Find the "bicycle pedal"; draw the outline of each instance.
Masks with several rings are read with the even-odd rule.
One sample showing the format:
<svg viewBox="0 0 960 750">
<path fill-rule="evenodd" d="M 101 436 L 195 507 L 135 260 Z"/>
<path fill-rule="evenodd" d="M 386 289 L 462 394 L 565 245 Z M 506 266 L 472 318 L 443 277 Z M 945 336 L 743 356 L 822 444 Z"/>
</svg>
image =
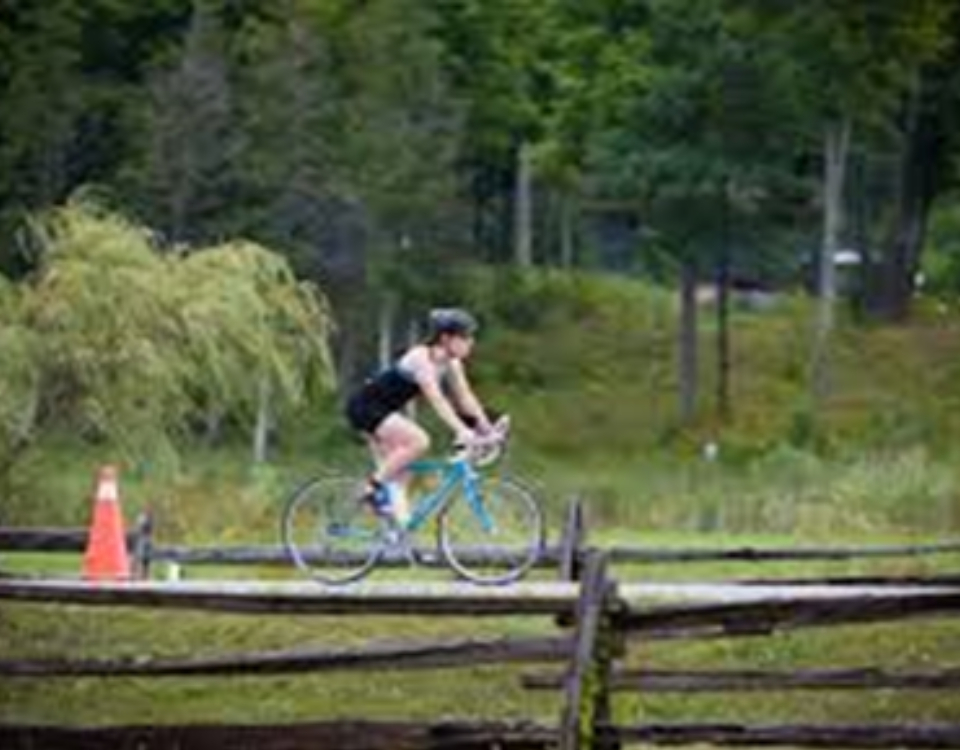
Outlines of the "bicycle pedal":
<svg viewBox="0 0 960 750">
<path fill-rule="evenodd" d="M 403 532 L 399 528 L 393 527 L 387 527 L 382 533 L 382 539 L 389 547 L 399 547 L 404 540 Z"/>
<path fill-rule="evenodd" d="M 419 557 L 411 539 L 402 528 L 393 525 L 382 532 L 382 538 L 385 546 L 398 558 L 406 559 L 411 566 L 419 565 Z"/>
</svg>

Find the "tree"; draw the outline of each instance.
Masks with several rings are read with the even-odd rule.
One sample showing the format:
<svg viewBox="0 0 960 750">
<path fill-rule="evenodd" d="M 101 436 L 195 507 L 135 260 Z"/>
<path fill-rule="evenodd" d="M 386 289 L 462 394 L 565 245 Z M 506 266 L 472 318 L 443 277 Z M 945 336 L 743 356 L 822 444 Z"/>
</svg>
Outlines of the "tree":
<svg viewBox="0 0 960 750">
<path fill-rule="evenodd" d="M 79 174 L 78 132 L 90 87 L 81 74 L 81 36 L 88 11 L 79 3 L 69 0 L 56 0 L 50 4 L 0 8 L 0 49 L 3 49 L 0 82 L 4 115 L 0 120 L 0 172 L 5 178 L 0 185 L 0 230 L 4 235 L 2 246 L 6 253 L 1 266 L 15 270 L 19 264 L 12 256 L 16 246 L 12 239 L 13 228 L 18 225 L 26 212 L 47 205 L 63 197 Z"/>
<path fill-rule="evenodd" d="M 868 306 L 874 314 L 885 320 L 902 320 L 908 316 L 927 234 L 928 221 L 936 199 L 956 184 L 955 160 L 960 142 L 957 135 L 960 115 L 960 13 L 954 8 L 950 21 L 948 47 L 934 59 L 919 66 L 902 96 L 900 108 L 895 119 L 895 137 L 896 151 L 892 213 L 880 241 L 882 254 L 870 284 Z"/>
<path fill-rule="evenodd" d="M 237 108 L 244 139 L 239 165 L 242 193 L 236 200 L 243 206 L 242 232 L 284 252 L 299 275 L 324 283 L 341 324 L 337 345 L 341 377 L 348 379 L 359 338 L 352 332 L 365 328 L 359 321 L 356 301 L 366 299 L 364 234 L 359 203 L 342 170 L 340 147 L 345 130 L 338 118 L 344 91 L 332 41 L 339 37 L 342 22 L 336 3 L 290 2 L 278 7 L 275 15 L 248 20 L 237 33 L 234 44 L 237 67 Z"/>
<path fill-rule="evenodd" d="M 143 208 L 154 224 L 171 240 L 188 242 L 218 237 L 230 233 L 231 199 L 236 196 L 237 168 L 242 142 L 235 111 L 235 97 L 231 83 L 227 52 L 227 34 L 220 17 L 218 4 L 210 0 L 196 0 L 182 48 L 172 66 L 162 65 L 148 79 L 149 100 L 145 105 L 144 126 L 147 136 L 141 143 L 143 166 L 135 172 L 133 179 L 143 197 Z"/>
<path fill-rule="evenodd" d="M 648 250 L 657 245 L 679 269 L 681 309 L 679 372 L 680 422 L 689 424 L 697 411 L 698 333 L 695 286 L 713 268 L 718 280 L 718 411 L 724 416 L 729 410 L 729 343 L 726 295 L 734 243 L 748 244 L 745 217 L 760 225 L 759 210 L 775 192 L 789 170 L 792 99 L 783 91 L 783 69 L 768 39 L 753 36 L 739 13 L 726 11 L 722 2 L 662 0 L 645 4 L 647 11 L 634 31 L 624 39 L 626 49 L 634 50 L 634 66 L 643 69 L 625 77 L 624 96 L 610 99 L 608 126 L 594 137 L 593 165 L 607 194 L 635 203 L 647 227 Z"/>
<path fill-rule="evenodd" d="M 560 3 L 554 0 L 433 0 L 442 21 L 438 33 L 444 44 L 446 65 L 451 72 L 455 90 L 467 103 L 465 144 L 461 166 L 473 209 L 473 242 L 485 252 L 494 251 L 491 259 L 511 253 L 516 265 L 532 265 L 534 241 L 532 232 L 533 182 L 545 132 L 545 120 L 556 102 L 559 69 L 568 36 Z"/>
<path fill-rule="evenodd" d="M 288 250 L 298 269 L 313 278 L 328 280 L 341 323 L 338 360 L 344 379 L 352 376 L 378 309 L 385 321 L 384 334 L 393 327 L 392 311 L 402 312 L 402 298 L 419 293 L 417 276 L 435 274 L 461 245 L 460 214 L 451 207 L 455 158 L 459 147 L 460 109 L 450 94 L 440 62 L 440 46 L 431 33 L 436 19 L 426 4 L 404 0 L 382 0 L 361 4 L 337 0 L 299 0 L 285 4 L 285 14 L 247 25 L 239 39 L 242 59 L 240 101 L 247 143 L 243 160 L 243 183 L 251 198 L 247 232 Z"/>
<path fill-rule="evenodd" d="M 10 489 L 7 480 L 11 468 L 30 443 L 33 427 L 37 419 L 39 383 L 38 358 L 37 354 L 40 342 L 35 332 L 31 330 L 24 319 L 24 292 L 19 288 L 0 275 L 0 346 L 5 354 L 0 360 L 0 483 L 6 494 Z"/>
<path fill-rule="evenodd" d="M 59 202 L 82 184 L 116 185 L 117 177 L 127 166 L 141 131 L 133 114 L 140 106 L 144 72 L 172 32 L 178 32 L 189 16 L 189 0 L 156 0 L 147 4 L 133 4 L 120 0 L 56 0 L 50 3 L 6 3 L 0 6 L 0 106 L 5 114 L 0 120 L 0 171 L 6 178 L 0 185 L 0 267 L 16 277 L 29 270 L 30 257 L 21 240 L 26 215 Z"/>
<path fill-rule="evenodd" d="M 47 428 L 65 429 L 90 439 L 109 441 L 126 454 L 139 457 L 176 454 L 176 441 L 213 404 L 241 420 L 250 420 L 257 408 L 261 380 L 269 380 L 280 402 L 295 406 L 314 388 L 330 386 L 331 363 L 326 344 L 331 322 L 324 300 L 314 287 L 297 282 L 283 258 L 249 242 L 233 242 L 210 248 L 164 250 L 151 231 L 89 203 L 76 202 L 38 217 L 33 226 L 41 255 L 37 275 L 16 285 L 0 285 L 0 302 L 4 307 L 0 336 L 12 355 L 0 369 L 0 406 L 5 434 L 3 462 L 8 468 L 26 446 L 41 439 Z"/>
<path fill-rule="evenodd" d="M 941 27 L 952 5 L 944 0 L 901 0 L 885 3 L 834 3 L 829 0 L 819 0 L 789 7 L 767 3 L 751 4 L 761 32 L 777 38 L 793 64 L 792 86 L 809 116 L 797 124 L 805 126 L 808 135 L 818 134 L 822 147 L 823 180 L 822 185 L 823 224 L 818 266 L 818 312 L 811 361 L 811 393 L 816 403 L 827 393 L 827 352 L 834 321 L 836 290 L 835 256 L 844 235 L 844 201 L 848 160 L 855 127 L 870 128 L 887 118 L 919 66 L 939 53 L 942 37 Z"/>
</svg>

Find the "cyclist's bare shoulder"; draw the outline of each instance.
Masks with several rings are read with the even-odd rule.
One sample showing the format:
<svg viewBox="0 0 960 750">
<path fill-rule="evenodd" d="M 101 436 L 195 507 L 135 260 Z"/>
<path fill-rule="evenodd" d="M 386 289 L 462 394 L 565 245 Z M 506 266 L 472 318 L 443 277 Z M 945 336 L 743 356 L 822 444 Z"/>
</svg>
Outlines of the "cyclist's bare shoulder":
<svg viewBox="0 0 960 750">
<path fill-rule="evenodd" d="M 412 375 L 418 382 L 429 381 L 435 382 L 439 376 L 438 368 L 430 354 L 429 346 L 423 345 L 415 345 L 406 351 L 401 357 L 398 363 L 401 368 Z"/>
</svg>

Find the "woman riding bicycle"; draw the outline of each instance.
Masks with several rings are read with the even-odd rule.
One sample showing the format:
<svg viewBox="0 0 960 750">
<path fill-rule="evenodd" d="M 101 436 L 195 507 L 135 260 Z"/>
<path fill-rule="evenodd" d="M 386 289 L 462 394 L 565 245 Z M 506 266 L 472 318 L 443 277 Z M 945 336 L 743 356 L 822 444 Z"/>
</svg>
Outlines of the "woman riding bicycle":
<svg viewBox="0 0 960 750">
<path fill-rule="evenodd" d="M 401 411 L 414 398 L 423 396 L 443 422 L 453 431 L 456 443 L 466 445 L 491 430 L 490 420 L 470 386 L 464 364 L 472 350 L 478 323 L 469 312 L 455 307 L 431 310 L 428 320 L 428 335 L 424 341 L 411 347 L 390 366 L 366 382 L 349 397 L 345 411 L 350 425 L 365 436 L 377 466 L 368 478 L 363 499 L 379 512 L 390 513 L 401 523 L 405 522 L 409 513 L 406 499 L 409 476 L 405 469 L 410 463 L 426 454 L 430 447 L 430 436 L 420 425 Z"/>
</svg>

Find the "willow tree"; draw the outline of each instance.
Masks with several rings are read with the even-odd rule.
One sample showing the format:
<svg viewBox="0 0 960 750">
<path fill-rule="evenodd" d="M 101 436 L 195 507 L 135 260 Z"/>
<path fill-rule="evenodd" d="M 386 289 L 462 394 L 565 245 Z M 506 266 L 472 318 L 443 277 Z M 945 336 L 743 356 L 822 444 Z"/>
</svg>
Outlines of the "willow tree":
<svg viewBox="0 0 960 750">
<path fill-rule="evenodd" d="M 37 337 L 24 323 L 22 312 L 22 291 L 0 275 L 0 351 L 4 352 L 0 360 L 0 481 L 7 477 L 10 468 L 29 443 L 32 427 L 36 419 L 38 400 L 36 356 Z"/>
<path fill-rule="evenodd" d="M 172 455 L 186 430 L 212 408 L 253 423 L 266 388 L 276 408 L 297 406 L 316 388 L 330 387 L 332 370 L 326 341 L 332 324 L 324 296 L 315 288 L 297 281 L 284 259 L 259 245 L 238 241 L 210 248 L 161 247 L 147 228 L 87 204 L 75 203 L 40 216 L 32 225 L 40 260 L 35 276 L 15 287 L 7 284 L 0 299 L 17 314 L 4 315 L 0 340 L 20 342 L 0 370 L 0 393 L 19 391 L 18 402 L 37 406 L 13 410 L 0 398 L 8 456 L 12 447 L 36 439 L 49 427 L 111 443 L 128 456 Z"/>
</svg>

